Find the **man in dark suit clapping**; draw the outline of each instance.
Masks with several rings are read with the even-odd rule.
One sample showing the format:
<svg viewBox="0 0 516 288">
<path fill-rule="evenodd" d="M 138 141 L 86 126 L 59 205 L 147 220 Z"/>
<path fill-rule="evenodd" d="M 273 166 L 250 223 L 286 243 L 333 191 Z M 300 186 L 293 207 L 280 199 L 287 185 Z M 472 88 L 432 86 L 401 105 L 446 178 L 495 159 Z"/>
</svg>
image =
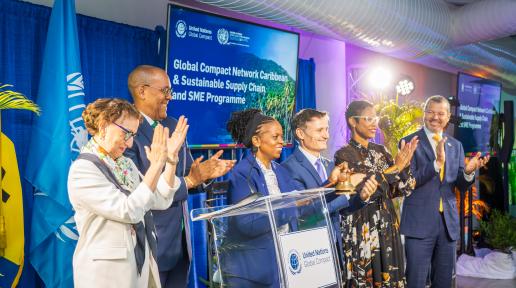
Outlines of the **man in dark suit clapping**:
<svg viewBox="0 0 516 288">
<path fill-rule="evenodd" d="M 168 209 L 160 211 L 153 211 L 158 240 L 157 259 L 162 287 L 186 287 L 191 256 L 191 246 L 188 222 L 188 209 L 187 204 L 188 190 L 196 188 L 207 180 L 219 177 L 227 173 L 234 165 L 234 161 L 218 159 L 222 155 L 222 150 L 206 161 L 201 162 L 202 158 L 198 158 L 194 161 L 185 141 L 179 153 L 179 161 L 177 165 L 176 174 L 182 183 L 175 195 L 173 203 Z M 175 118 L 167 116 L 167 106 L 172 97 L 172 91 L 169 77 L 163 69 L 147 65 L 140 65 L 130 73 L 128 80 L 128 86 L 136 107 L 140 112 L 144 119 L 139 127 L 132 147 L 126 150 L 125 154 L 132 159 L 141 172 L 145 173 L 149 167 L 149 162 L 145 155 L 145 146 L 149 146 L 153 137 L 154 127 L 159 123 L 173 131 L 177 123 Z"/>
<path fill-rule="evenodd" d="M 465 165 L 464 160 L 464 152 L 462 144 L 454 138 L 444 133 L 445 128 L 450 118 L 450 105 L 447 99 L 442 96 L 433 96 L 427 99 L 424 108 L 424 128 L 404 138 L 407 144 L 416 135 L 420 140 L 419 144 L 411 161 L 410 169 L 416 181 L 416 187 L 412 194 L 404 199 L 400 229 L 405 238 L 406 264 L 406 274 L 408 286 L 416 288 L 425 287 L 428 274 L 431 270 L 431 281 L 432 287 L 451 287 L 453 266 L 456 255 L 456 241 L 459 236 L 459 221 L 454 190 L 456 186 L 463 192 L 473 184 L 475 170 L 486 164 L 490 157 L 480 158 L 480 152 Z"/>
</svg>

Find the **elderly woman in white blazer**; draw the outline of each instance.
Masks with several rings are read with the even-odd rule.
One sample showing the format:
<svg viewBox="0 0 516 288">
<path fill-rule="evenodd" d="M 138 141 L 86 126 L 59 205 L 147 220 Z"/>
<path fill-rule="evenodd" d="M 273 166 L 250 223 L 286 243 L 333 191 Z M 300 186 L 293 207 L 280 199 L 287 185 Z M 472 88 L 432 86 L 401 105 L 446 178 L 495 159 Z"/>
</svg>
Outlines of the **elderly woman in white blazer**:
<svg viewBox="0 0 516 288">
<path fill-rule="evenodd" d="M 151 147 L 146 148 L 147 156 L 151 164 L 149 169 L 145 175 L 141 175 L 132 161 L 122 155 L 125 149 L 131 146 L 142 115 L 127 101 L 119 99 L 100 99 L 88 105 L 83 114 L 84 122 L 92 138 L 82 149 L 79 158 L 71 165 L 68 181 L 69 198 L 76 213 L 74 217 L 80 237 L 73 257 L 74 287 L 161 287 L 158 269 L 155 258 L 156 243 L 154 226 L 150 210 L 166 209 L 172 204 L 173 198 L 180 184 L 175 175 L 179 149 L 184 141 L 188 126 L 184 117 L 180 117 L 175 130 L 170 137 L 168 129 L 158 125 L 155 129 Z"/>
</svg>

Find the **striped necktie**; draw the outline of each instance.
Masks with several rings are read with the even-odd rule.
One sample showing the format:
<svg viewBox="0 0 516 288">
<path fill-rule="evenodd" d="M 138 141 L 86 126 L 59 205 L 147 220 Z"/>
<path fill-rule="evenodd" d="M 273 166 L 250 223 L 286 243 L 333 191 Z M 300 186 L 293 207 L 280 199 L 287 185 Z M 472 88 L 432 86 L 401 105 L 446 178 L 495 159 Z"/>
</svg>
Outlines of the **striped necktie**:
<svg viewBox="0 0 516 288">
<path fill-rule="evenodd" d="M 318 158 L 315 163 L 317 172 L 320 177 L 321 181 L 324 182 L 327 180 L 326 172 L 322 162 L 321 158 Z"/>
</svg>

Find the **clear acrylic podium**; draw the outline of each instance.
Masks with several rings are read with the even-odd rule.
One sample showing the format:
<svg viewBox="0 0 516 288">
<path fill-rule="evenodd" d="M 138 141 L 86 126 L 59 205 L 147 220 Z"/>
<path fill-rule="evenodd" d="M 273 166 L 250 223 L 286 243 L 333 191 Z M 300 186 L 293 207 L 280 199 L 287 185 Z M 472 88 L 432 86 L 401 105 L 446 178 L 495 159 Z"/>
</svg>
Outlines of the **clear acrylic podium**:
<svg viewBox="0 0 516 288">
<path fill-rule="evenodd" d="M 206 220 L 211 222 L 216 256 L 214 263 L 217 267 L 221 287 L 341 287 L 340 271 L 332 225 L 325 199 L 335 190 L 322 188 L 264 196 L 253 194 L 235 205 L 191 210 L 192 221 Z"/>
</svg>

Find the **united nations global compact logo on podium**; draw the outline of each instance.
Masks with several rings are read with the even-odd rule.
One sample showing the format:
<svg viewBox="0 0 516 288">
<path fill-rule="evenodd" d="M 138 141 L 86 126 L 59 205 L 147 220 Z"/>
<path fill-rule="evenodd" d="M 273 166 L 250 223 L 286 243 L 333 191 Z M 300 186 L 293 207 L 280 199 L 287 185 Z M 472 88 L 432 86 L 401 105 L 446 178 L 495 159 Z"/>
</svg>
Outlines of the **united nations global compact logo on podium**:
<svg viewBox="0 0 516 288">
<path fill-rule="evenodd" d="M 222 28 L 217 30 L 217 37 L 218 41 L 221 45 L 225 45 L 228 44 L 229 37 L 229 33 L 226 29 Z"/>
<path fill-rule="evenodd" d="M 288 255 L 289 263 L 289 269 L 290 271 L 293 275 L 298 274 L 301 272 L 302 267 L 301 265 L 299 253 L 294 249 L 293 249 L 291 250 L 290 250 Z"/>
<path fill-rule="evenodd" d="M 176 36 L 180 38 L 184 38 L 186 36 L 187 26 L 185 22 L 186 21 L 180 20 L 179 19 L 176 23 Z"/>
</svg>

